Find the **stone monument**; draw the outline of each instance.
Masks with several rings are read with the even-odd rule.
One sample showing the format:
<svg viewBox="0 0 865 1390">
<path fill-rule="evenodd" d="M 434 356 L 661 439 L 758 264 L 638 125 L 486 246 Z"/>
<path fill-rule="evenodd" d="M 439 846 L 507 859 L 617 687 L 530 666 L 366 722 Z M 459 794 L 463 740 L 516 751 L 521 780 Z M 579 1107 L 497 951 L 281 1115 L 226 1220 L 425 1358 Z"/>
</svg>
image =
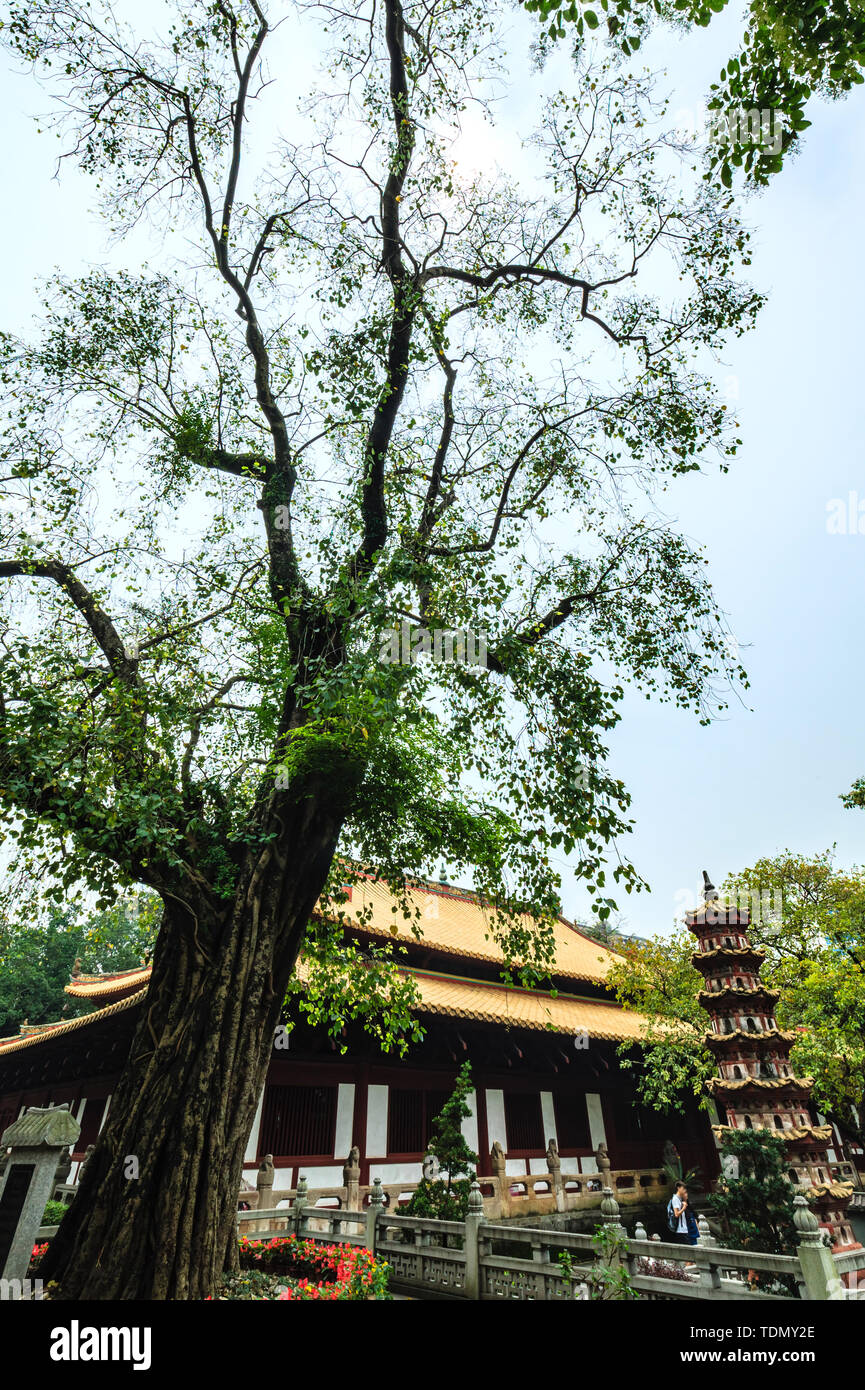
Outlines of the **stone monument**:
<svg viewBox="0 0 865 1390">
<path fill-rule="evenodd" d="M 75 1143 L 80 1133 L 79 1123 L 64 1105 L 45 1109 L 29 1108 L 0 1136 L 0 1149 L 12 1148 L 0 1187 L 0 1278 L 7 1280 L 25 1280 L 36 1235 L 41 1225 L 45 1206 L 53 1193 L 58 1162 L 64 1149 Z"/>
</svg>

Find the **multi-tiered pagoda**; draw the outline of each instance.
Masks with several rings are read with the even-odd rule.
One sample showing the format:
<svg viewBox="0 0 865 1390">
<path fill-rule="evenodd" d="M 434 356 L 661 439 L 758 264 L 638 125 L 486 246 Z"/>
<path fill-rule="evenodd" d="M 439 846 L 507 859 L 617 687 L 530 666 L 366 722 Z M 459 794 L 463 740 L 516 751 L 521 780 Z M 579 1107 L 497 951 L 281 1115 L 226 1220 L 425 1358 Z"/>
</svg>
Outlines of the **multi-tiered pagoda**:
<svg viewBox="0 0 865 1390">
<path fill-rule="evenodd" d="M 706 1084 L 717 1104 L 726 1110 L 727 1124 L 712 1126 L 719 1145 L 728 1129 L 769 1129 L 782 1134 L 788 1145 L 788 1177 L 815 1208 L 820 1224 L 830 1231 L 835 1249 L 844 1249 L 857 1244 L 845 1212 L 853 1187 L 839 1180 L 836 1169 L 831 1125 L 815 1124 L 809 1103 L 814 1080 L 795 1076 L 788 1056 L 797 1034 L 780 1030 L 774 1014 L 779 992 L 769 989 L 759 978 L 766 951 L 753 947 L 749 941 L 750 912 L 723 904 L 704 870 L 703 907 L 686 915 L 686 925 L 698 938 L 698 950 L 691 959 L 705 980 L 698 999 L 711 1018 L 711 1032 L 705 1038 L 717 1061 L 718 1075 Z"/>
</svg>

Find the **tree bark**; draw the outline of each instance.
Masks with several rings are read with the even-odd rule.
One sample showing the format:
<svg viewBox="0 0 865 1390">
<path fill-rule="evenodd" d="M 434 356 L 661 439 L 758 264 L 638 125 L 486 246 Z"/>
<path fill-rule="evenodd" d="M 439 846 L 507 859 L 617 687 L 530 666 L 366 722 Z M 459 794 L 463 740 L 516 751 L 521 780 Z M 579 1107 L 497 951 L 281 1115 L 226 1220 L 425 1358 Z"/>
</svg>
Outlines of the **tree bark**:
<svg viewBox="0 0 865 1390">
<path fill-rule="evenodd" d="M 59 1285 L 50 1296 L 61 1299 L 195 1300 L 213 1294 L 223 1268 L 237 1268 L 235 1221 L 244 1153 L 271 1056 L 274 1031 L 305 928 L 330 868 L 342 819 L 329 814 L 315 816 L 308 798 L 287 827 L 244 865 L 232 903 L 208 922 L 168 896 L 150 983 L 125 1069 L 112 1098 L 109 1114 L 73 1202 L 43 1260 L 40 1276 Z"/>
</svg>

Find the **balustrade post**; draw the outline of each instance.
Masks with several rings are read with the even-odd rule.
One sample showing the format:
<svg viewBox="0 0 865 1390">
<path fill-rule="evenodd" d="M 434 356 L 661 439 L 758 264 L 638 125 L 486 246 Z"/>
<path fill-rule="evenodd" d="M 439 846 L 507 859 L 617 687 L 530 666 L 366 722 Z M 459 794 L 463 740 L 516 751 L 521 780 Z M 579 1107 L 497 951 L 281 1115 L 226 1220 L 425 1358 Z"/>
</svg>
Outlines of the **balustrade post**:
<svg viewBox="0 0 865 1390">
<path fill-rule="evenodd" d="M 378 1220 L 384 1204 L 384 1197 L 380 1178 L 375 1177 L 370 1195 L 370 1205 L 367 1212 L 366 1231 L 366 1247 L 373 1255 L 375 1252 Z"/>
<path fill-rule="evenodd" d="M 627 1232 L 621 1222 L 619 1206 L 609 1186 L 604 1186 L 600 1209 L 604 1229 L 615 1232 L 622 1236 L 627 1236 Z M 600 1258 L 595 1263 L 602 1263 L 612 1271 L 621 1265 L 621 1257 L 615 1252 L 608 1257 Z M 630 1266 L 631 1255 L 629 1250 L 626 1258 Z"/>
<path fill-rule="evenodd" d="M 565 1211 L 563 1182 L 561 1168 L 561 1161 L 558 1151 L 557 1141 L 553 1138 L 549 1139 L 546 1157 L 547 1168 L 550 1175 L 550 1183 L 555 1202 L 557 1212 L 561 1213 Z"/>
<path fill-rule="evenodd" d="M 794 1199 L 794 1224 L 799 1234 L 798 1254 L 809 1301 L 825 1301 L 845 1296 L 838 1292 L 836 1265 L 830 1249 L 824 1244 L 823 1235 L 816 1217 L 810 1209 L 804 1196 L 798 1194 Z"/>
<path fill-rule="evenodd" d="M 604 1186 L 600 1209 L 603 1223 L 605 1227 L 612 1227 L 626 1235 L 626 1231 L 620 1220 L 620 1209 L 610 1186 Z"/>
<path fill-rule="evenodd" d="M 256 1184 L 258 1195 L 257 1210 L 268 1210 L 272 1205 L 272 1193 L 275 1175 L 272 1154 L 265 1154 L 261 1161 L 256 1179 Z M 267 1223 L 256 1222 L 254 1228 L 257 1233 L 266 1228 Z"/>
<path fill-rule="evenodd" d="M 476 1179 L 471 1186 L 468 1202 L 468 1208 L 465 1220 L 465 1238 L 464 1245 L 465 1263 L 463 1296 L 468 1299 L 480 1300 L 480 1292 L 479 1228 L 485 1221 L 482 1193 Z"/>
<path fill-rule="evenodd" d="M 360 1199 L 359 1194 L 360 1164 L 359 1147 L 353 1145 L 343 1168 L 343 1187 L 346 1210 L 350 1211 L 359 1210 Z"/>
<path fill-rule="evenodd" d="M 302 1176 L 298 1179 L 295 1199 L 292 1212 L 295 1233 L 299 1239 L 303 1234 L 303 1224 L 305 1217 L 305 1208 L 307 1204 L 308 1186 L 306 1178 Z"/>
<path fill-rule="evenodd" d="M 707 1266 L 700 1266 L 699 1274 L 700 1284 L 708 1289 L 720 1289 L 721 1283 L 720 1266 L 713 1263 Z M 704 1215 L 699 1215 L 697 1222 L 699 1235 L 697 1245 L 703 1248 L 717 1248 L 717 1242 L 713 1236 L 707 1220 Z"/>
</svg>

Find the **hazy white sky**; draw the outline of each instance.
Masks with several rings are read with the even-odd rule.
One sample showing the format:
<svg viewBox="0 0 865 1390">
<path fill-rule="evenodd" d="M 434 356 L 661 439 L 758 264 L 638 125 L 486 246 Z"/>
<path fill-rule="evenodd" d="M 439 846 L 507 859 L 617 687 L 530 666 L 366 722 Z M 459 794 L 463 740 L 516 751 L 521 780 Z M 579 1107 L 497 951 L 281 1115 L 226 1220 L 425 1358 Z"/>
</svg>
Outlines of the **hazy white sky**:
<svg viewBox="0 0 865 1390">
<path fill-rule="evenodd" d="M 745 443 L 730 474 L 687 478 L 671 505 L 687 536 L 709 545 L 712 579 L 737 637 L 753 684 L 724 720 L 702 729 L 694 717 L 629 694 L 612 746 L 612 766 L 632 790 L 636 831 L 622 846 L 653 890 L 621 904 L 631 931 L 666 930 L 697 889 L 703 866 L 718 884 L 726 873 L 787 847 L 810 854 L 837 842 L 840 865 L 864 859 L 865 815 L 844 810 L 838 797 L 865 768 L 860 686 L 863 676 L 862 599 L 865 576 L 865 505 L 861 534 L 833 534 L 827 526 L 833 499 L 865 503 L 863 452 L 865 352 L 859 325 L 865 318 L 865 289 L 860 264 L 865 205 L 865 93 L 815 110 L 802 153 L 763 196 L 750 200 L 747 215 L 756 232 L 752 281 L 771 296 L 755 333 L 730 345 L 720 379 L 728 378 Z M 35 279 L 57 267 L 72 275 L 108 257 L 102 226 L 91 210 L 89 186 L 69 167 L 54 181 L 54 137 L 37 135 L 30 115 L 45 104 L 26 77 L 10 74 L 1 92 L 7 213 L 0 230 L 5 297 L 2 327 L 24 331 L 36 305 Z M 718 27 L 683 37 L 657 36 L 646 49 L 646 62 L 669 67 L 674 110 L 696 110 L 732 45 L 730 18 Z M 481 166 L 490 156 L 489 135 L 479 127 L 468 127 L 464 158 Z M 155 252 L 143 236 L 110 255 L 138 264 Z M 565 908 L 580 915 L 587 903 L 577 883 L 565 875 Z"/>
</svg>

